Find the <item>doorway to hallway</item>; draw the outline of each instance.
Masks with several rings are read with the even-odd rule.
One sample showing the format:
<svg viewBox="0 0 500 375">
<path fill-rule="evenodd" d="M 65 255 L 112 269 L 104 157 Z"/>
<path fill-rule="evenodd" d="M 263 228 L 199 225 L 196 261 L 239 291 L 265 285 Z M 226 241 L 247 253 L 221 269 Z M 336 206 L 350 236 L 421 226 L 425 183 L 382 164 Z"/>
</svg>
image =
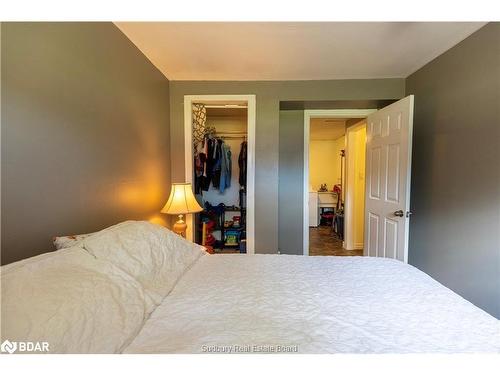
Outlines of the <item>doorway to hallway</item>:
<svg viewBox="0 0 500 375">
<path fill-rule="evenodd" d="M 304 255 L 330 255 L 343 256 L 363 255 L 362 248 L 346 247 L 344 226 L 345 216 L 347 167 L 346 154 L 347 144 L 346 131 L 352 126 L 363 120 L 376 110 L 305 110 L 304 149 L 304 185 L 306 214 L 304 229 Z M 356 199 L 364 200 L 364 190 L 362 195 Z"/>
</svg>

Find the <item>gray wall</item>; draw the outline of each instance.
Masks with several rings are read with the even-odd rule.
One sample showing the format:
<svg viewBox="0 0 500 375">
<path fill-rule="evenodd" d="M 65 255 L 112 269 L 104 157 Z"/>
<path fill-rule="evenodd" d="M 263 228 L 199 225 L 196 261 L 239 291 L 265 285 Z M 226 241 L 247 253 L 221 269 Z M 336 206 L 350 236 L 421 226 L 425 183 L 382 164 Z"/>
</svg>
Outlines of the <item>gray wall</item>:
<svg viewBox="0 0 500 375">
<path fill-rule="evenodd" d="M 304 159 L 304 111 L 300 110 L 292 110 L 288 111 L 280 111 L 279 144 L 279 234 L 278 240 L 280 253 L 287 254 L 303 254 L 303 220 L 304 214 L 303 199 Z"/>
<path fill-rule="evenodd" d="M 168 194 L 170 180 L 169 139 L 169 82 L 112 23 L 2 23 L 1 28 L 1 105 L 2 229 L 1 260 L 4 264 L 52 250 L 51 236 L 90 232 L 126 219 L 146 219 L 158 213 Z"/>
<path fill-rule="evenodd" d="M 279 217 L 278 203 L 279 195 L 279 171 L 280 113 L 279 109 L 280 101 L 321 101 L 344 100 L 398 99 L 404 96 L 404 79 L 378 79 L 370 80 L 295 81 L 180 81 L 170 81 L 170 102 L 172 182 L 184 181 L 184 152 L 183 105 L 184 95 L 233 94 L 255 94 L 257 111 L 256 126 L 256 193 L 257 199 L 255 203 L 256 216 L 255 243 L 257 253 L 276 253 L 278 249 Z M 282 222 L 281 230 L 290 233 L 299 229 Z M 303 214 L 299 211 L 294 213 L 298 216 Z M 281 252 L 287 252 L 282 247 Z"/>
<path fill-rule="evenodd" d="M 487 25 L 407 78 L 406 94 L 415 94 L 415 106 L 411 204 L 414 214 L 411 220 L 410 233 L 409 262 L 424 271 L 481 308 L 500 319 L 500 120 L 499 116 L 500 98 L 500 23 Z"/>
</svg>

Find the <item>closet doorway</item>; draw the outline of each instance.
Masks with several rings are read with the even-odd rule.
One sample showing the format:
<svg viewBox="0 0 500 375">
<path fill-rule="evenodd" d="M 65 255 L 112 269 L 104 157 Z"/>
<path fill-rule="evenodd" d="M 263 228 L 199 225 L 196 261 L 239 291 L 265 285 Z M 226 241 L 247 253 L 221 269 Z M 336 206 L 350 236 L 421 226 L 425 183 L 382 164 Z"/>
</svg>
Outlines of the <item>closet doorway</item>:
<svg viewBox="0 0 500 375">
<path fill-rule="evenodd" d="M 189 221 L 186 237 L 193 241 L 216 241 L 216 252 L 244 252 L 248 254 L 255 254 L 255 142 L 256 100 L 255 95 L 190 95 L 184 97 L 185 171 L 185 179 L 192 184 L 200 203 L 209 208 L 204 213 L 185 218 Z M 197 155 L 207 153 L 206 143 L 211 146 L 211 157 L 216 155 L 215 162 L 219 166 L 219 156 L 222 152 L 231 159 L 231 176 L 225 177 L 218 172 L 214 174 L 210 163 L 201 166 L 203 176 L 200 180 L 200 158 L 196 159 Z M 242 154 L 247 158 L 245 163 L 241 158 Z M 246 168 L 246 174 L 242 169 L 243 164 Z M 199 120 L 203 123 L 200 131 Z M 202 226 L 205 221 L 207 230 Z M 217 150 L 212 148 L 215 143 Z M 227 167 L 227 157 L 225 163 Z"/>
</svg>

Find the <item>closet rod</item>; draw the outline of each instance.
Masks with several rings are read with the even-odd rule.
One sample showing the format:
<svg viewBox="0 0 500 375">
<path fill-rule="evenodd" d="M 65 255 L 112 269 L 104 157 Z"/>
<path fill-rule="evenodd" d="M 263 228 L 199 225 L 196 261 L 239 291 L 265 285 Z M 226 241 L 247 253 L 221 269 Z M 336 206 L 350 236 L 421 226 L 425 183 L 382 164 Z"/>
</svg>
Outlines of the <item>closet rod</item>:
<svg viewBox="0 0 500 375">
<path fill-rule="evenodd" d="M 225 134 L 232 135 L 247 135 L 247 132 L 245 131 L 226 131 L 224 132 L 217 132 L 214 134 L 219 135 Z"/>
</svg>

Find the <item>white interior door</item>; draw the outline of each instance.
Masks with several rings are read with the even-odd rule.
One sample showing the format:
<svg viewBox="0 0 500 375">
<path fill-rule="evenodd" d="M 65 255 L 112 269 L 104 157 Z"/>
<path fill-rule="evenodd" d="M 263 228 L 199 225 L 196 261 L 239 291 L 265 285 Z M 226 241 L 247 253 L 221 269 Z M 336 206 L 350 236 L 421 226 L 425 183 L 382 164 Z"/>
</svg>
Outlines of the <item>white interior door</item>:
<svg viewBox="0 0 500 375">
<path fill-rule="evenodd" d="M 365 244 L 364 255 L 397 259 L 406 263 L 408 259 L 409 216 L 411 167 L 411 154 L 414 98 L 413 94 L 368 116 L 367 121 L 365 219 Z"/>
</svg>

